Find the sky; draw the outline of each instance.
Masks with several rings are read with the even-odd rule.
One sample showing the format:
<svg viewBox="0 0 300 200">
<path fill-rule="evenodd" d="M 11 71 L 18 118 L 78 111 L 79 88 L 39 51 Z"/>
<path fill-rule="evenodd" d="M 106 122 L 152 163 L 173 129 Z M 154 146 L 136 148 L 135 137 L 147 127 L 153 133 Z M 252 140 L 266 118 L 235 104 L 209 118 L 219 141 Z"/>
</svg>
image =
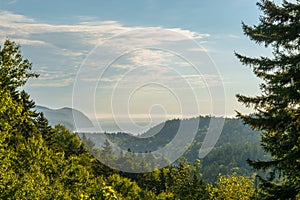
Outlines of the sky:
<svg viewBox="0 0 300 200">
<path fill-rule="evenodd" d="M 235 94 L 255 95 L 259 94 L 259 80 L 254 76 L 250 68 L 241 64 L 234 55 L 234 51 L 249 56 L 271 56 L 271 50 L 258 45 L 244 36 L 241 26 L 242 21 L 251 26 L 257 24 L 260 13 L 254 0 L 187 0 L 183 1 L 165 0 L 132 0 L 128 1 L 80 0 L 73 1 L 11 0 L 0 0 L 0 44 L 7 38 L 20 43 L 23 56 L 32 62 L 33 70 L 41 75 L 38 79 L 29 81 L 25 88 L 36 104 L 55 109 L 66 107 L 72 107 L 79 110 L 99 124 L 113 120 L 118 122 L 122 129 L 129 129 L 124 122 L 133 122 L 137 131 L 143 131 L 161 121 L 174 118 L 184 118 L 203 115 L 235 117 L 235 110 L 246 113 L 252 112 L 236 100 Z"/>
</svg>

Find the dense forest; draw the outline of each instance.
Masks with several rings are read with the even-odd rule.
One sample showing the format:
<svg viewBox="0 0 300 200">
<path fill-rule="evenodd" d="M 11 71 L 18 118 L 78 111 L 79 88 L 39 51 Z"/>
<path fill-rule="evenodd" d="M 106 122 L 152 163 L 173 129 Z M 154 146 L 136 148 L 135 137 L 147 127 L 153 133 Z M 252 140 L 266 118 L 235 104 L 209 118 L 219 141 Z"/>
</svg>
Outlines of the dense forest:
<svg viewBox="0 0 300 200">
<path fill-rule="evenodd" d="M 197 159 L 200 147 L 207 130 L 208 117 L 200 117 L 199 129 L 192 144 L 183 156 L 174 163 L 170 163 L 162 168 L 159 164 L 169 162 L 163 156 L 159 163 L 151 162 L 156 157 L 150 152 L 160 148 L 174 137 L 174 133 L 180 120 L 169 120 L 155 136 L 151 134 L 156 127 L 145 134 L 150 139 L 133 137 L 123 133 L 106 136 L 111 140 L 128 150 L 124 153 L 114 152 L 112 144 L 107 140 L 103 140 L 103 145 L 99 146 L 86 135 L 72 132 L 62 125 L 51 127 L 43 113 L 35 111 L 35 103 L 23 87 L 30 78 L 38 78 L 38 74 L 31 71 L 32 65 L 27 59 L 23 58 L 19 46 L 8 38 L 0 48 L 0 199 L 7 199 L 292 199 L 300 199 L 300 90 L 300 33 L 300 0 L 290 2 L 284 1 L 280 6 L 269 0 L 262 0 L 257 4 L 263 14 L 259 19 L 259 24 L 254 26 L 243 25 L 244 34 L 257 43 L 273 49 L 273 58 L 264 57 L 252 58 L 235 53 L 242 64 L 251 66 L 255 75 L 264 81 L 260 86 L 262 94 L 254 97 L 237 95 L 238 100 L 246 106 L 253 108 L 254 112 L 250 114 L 237 113 L 238 119 L 226 119 L 223 131 L 216 146 L 210 154 L 201 160 Z M 148 168 L 150 172 L 134 173 L 118 170 L 120 163 L 130 169 Z M 145 150 L 149 151 L 138 158 L 134 153 Z M 249 166 L 245 165 L 246 159 Z"/>
<path fill-rule="evenodd" d="M 253 194 L 253 180 L 248 177 L 242 177 L 235 174 L 231 176 L 220 176 L 215 185 L 209 185 L 205 183 L 200 172 L 200 161 L 190 163 L 183 159 L 164 168 L 145 173 L 128 173 L 110 168 L 97 160 L 91 153 L 95 150 L 100 156 L 105 157 L 110 161 L 115 161 L 115 157 L 108 142 L 103 149 L 87 149 L 92 146 L 84 145 L 77 135 L 61 125 L 51 127 L 43 114 L 35 111 L 35 103 L 21 87 L 25 85 L 28 79 L 39 76 L 31 71 L 31 63 L 22 57 L 19 46 L 7 39 L 0 50 L 1 61 L 0 65 L 1 85 L 0 96 L 0 139 L 0 199 L 7 199 L 207 199 L 211 196 L 219 194 L 219 190 L 225 194 L 229 191 L 234 189 L 235 193 L 229 195 L 249 197 Z M 130 152 L 123 156 L 129 165 L 136 164 L 135 159 Z M 147 159 L 151 159 L 151 153 Z M 122 162 L 122 158 L 117 161 Z M 144 162 L 146 168 L 147 162 Z"/>
<path fill-rule="evenodd" d="M 260 144 L 260 132 L 254 131 L 237 119 L 226 119 L 222 132 L 215 146 L 209 154 L 201 160 L 201 167 L 200 171 L 203 175 L 204 180 L 207 182 L 213 182 L 217 180 L 218 174 L 229 175 L 234 172 L 240 175 L 244 175 L 251 176 L 254 172 L 251 167 L 246 163 L 247 159 L 260 160 L 269 158 L 268 156 L 264 151 Z M 178 129 L 182 120 L 175 119 L 173 120 L 169 120 L 154 127 L 145 133 L 137 137 L 130 134 L 124 133 L 80 133 L 78 134 L 80 138 L 84 138 L 83 142 L 90 148 L 97 147 L 101 148 L 103 147 L 107 148 L 112 143 L 118 145 L 123 150 L 130 152 L 152 152 L 165 146 L 174 138 L 178 131 Z M 186 121 L 195 121 L 199 123 L 197 133 L 192 143 L 180 159 L 185 159 L 189 162 L 193 163 L 199 159 L 199 151 L 209 126 L 209 122 L 213 118 L 208 116 L 191 119 L 186 119 Z M 106 138 L 109 140 L 105 142 Z M 180 151 L 176 149 L 173 151 Z"/>
</svg>

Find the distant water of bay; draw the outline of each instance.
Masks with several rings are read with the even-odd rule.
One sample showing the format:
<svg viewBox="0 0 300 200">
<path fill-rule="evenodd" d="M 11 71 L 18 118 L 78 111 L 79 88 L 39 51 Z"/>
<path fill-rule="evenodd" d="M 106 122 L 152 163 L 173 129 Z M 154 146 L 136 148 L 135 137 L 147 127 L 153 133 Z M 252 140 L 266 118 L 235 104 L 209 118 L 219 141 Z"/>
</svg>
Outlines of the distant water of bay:
<svg viewBox="0 0 300 200">
<path fill-rule="evenodd" d="M 158 124 L 163 122 L 166 120 L 160 119 L 156 119 L 151 121 L 148 119 L 140 119 L 142 118 L 130 120 L 125 119 L 119 120 L 110 119 L 106 119 L 100 118 L 102 119 L 92 120 L 92 121 L 95 127 L 93 132 L 103 132 L 112 133 L 123 132 L 130 133 L 135 135 L 142 134 Z"/>
</svg>

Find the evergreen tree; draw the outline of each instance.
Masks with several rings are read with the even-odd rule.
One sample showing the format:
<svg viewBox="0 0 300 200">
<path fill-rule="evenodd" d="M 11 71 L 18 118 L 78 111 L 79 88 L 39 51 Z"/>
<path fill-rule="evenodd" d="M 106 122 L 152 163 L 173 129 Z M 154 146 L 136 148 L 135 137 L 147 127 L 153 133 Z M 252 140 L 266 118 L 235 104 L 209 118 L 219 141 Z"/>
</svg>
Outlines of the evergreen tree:
<svg viewBox="0 0 300 200">
<path fill-rule="evenodd" d="M 252 58 L 238 54 L 235 54 L 244 65 L 252 66 L 254 74 L 263 80 L 260 86 L 262 94 L 260 96 L 252 97 L 237 95 L 238 100 L 248 107 L 253 107 L 255 111 L 251 114 L 245 115 L 238 112 L 237 116 L 243 119 L 246 124 L 250 125 L 253 129 L 261 131 L 262 145 L 265 151 L 269 153 L 272 159 L 267 161 L 249 161 L 250 165 L 257 169 L 268 170 L 270 176 L 266 179 L 261 179 L 260 184 L 261 198 L 270 199 L 295 199 L 300 192 L 300 1 L 298 0 L 291 2 L 283 1 L 282 5 L 278 5 L 269 0 L 263 0 L 257 4 L 263 13 L 257 26 L 253 26 L 243 25 L 244 34 L 257 43 L 265 45 L 265 47 L 272 47 L 273 57 L 266 57 Z"/>
</svg>

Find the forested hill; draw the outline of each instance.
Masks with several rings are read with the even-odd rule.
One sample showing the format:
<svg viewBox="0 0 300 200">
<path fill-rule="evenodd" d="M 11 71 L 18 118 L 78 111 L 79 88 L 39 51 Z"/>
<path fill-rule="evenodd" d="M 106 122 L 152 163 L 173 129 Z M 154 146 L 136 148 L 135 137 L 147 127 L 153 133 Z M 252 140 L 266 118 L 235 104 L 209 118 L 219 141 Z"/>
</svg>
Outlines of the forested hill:
<svg viewBox="0 0 300 200">
<path fill-rule="evenodd" d="M 212 182 L 216 180 L 218 174 L 232 174 L 232 172 L 236 172 L 240 175 L 251 175 L 253 172 L 245 160 L 250 159 L 254 160 L 258 159 L 262 160 L 266 156 L 260 144 L 260 136 L 259 132 L 254 131 L 244 124 L 238 119 L 234 119 L 226 118 L 221 134 L 213 150 L 205 157 L 201 160 L 203 177 L 208 182 Z M 152 152 L 165 146 L 175 137 L 182 122 L 189 123 L 198 123 L 198 129 L 192 144 L 183 155 L 189 162 L 193 162 L 200 157 L 198 157 L 200 148 L 208 130 L 211 120 L 216 118 L 206 116 L 205 118 L 201 116 L 197 118 L 185 119 L 182 120 L 178 119 L 169 120 L 163 123 L 159 124 L 148 130 L 148 131 L 137 137 L 127 133 L 107 133 L 105 138 L 101 133 L 95 134 L 90 134 L 86 133 L 86 136 L 92 140 L 98 147 L 102 147 L 106 138 L 109 138 L 110 142 L 114 143 L 123 149 L 135 152 Z M 62 124 L 70 129 L 74 129 L 74 124 L 72 118 L 72 110 L 67 108 L 55 110 L 39 106 L 34 107 L 41 112 L 43 112 L 48 119 L 50 125 Z M 91 124 L 87 117 L 75 110 L 78 116 L 82 116 L 82 122 L 85 126 Z M 190 135 L 192 130 L 188 130 L 184 134 Z M 175 152 L 180 149 L 174 149 Z"/>
<path fill-rule="evenodd" d="M 90 145 L 84 145 L 76 133 L 70 131 L 62 125 L 50 126 L 44 114 L 37 112 L 35 104 L 26 91 L 20 89 L 29 78 L 37 78 L 38 74 L 30 72 L 31 64 L 27 59 L 23 60 L 18 45 L 10 40 L 6 40 L 2 48 L 0 45 L 0 150 L 0 199 L 95 199 L 112 200 L 145 199 L 149 200 L 166 199 L 207 199 L 214 195 L 215 191 L 219 191 L 218 186 L 223 183 L 218 181 L 216 187 L 205 183 L 199 173 L 199 162 L 191 164 L 184 161 L 180 162 L 176 165 L 170 165 L 160 169 L 153 168 L 146 159 L 152 159 L 152 153 L 138 159 L 143 162 L 142 168 L 155 169 L 146 173 L 128 173 L 111 168 L 94 158 L 100 156 L 109 163 L 120 164 L 114 161 L 120 161 L 131 169 L 141 163 L 131 162 L 137 160 L 132 154 L 128 152 L 116 158 L 109 143 L 105 141 L 107 145 L 103 151 L 97 148 L 89 149 Z M 235 193 L 237 197 L 246 196 L 251 197 L 254 191 L 252 187 L 253 181 L 247 177 L 238 177 L 234 174 L 229 177 L 220 177 L 220 179 L 233 183 L 237 183 L 238 187 Z M 221 190 L 225 192 L 233 190 L 231 186 Z M 71 111 L 66 108 L 62 111 Z M 95 150 L 93 155 L 91 150 Z"/>
<path fill-rule="evenodd" d="M 263 159 L 266 155 L 260 145 L 260 136 L 259 132 L 254 131 L 237 119 L 232 119 L 226 118 L 221 134 L 214 148 L 208 155 L 201 160 L 202 166 L 202 171 L 204 179 L 209 182 L 214 181 L 219 173 L 224 174 L 230 174 L 235 170 L 238 174 L 249 175 L 253 173 L 246 161 L 248 159 Z M 136 137 L 129 134 L 123 133 L 107 134 L 108 138 L 114 143 L 118 144 L 123 149 L 130 149 L 131 151 L 138 152 L 154 151 L 168 144 L 175 136 L 182 121 L 178 119 L 169 120 L 154 127 L 139 137 Z M 192 143 L 192 144 L 182 157 L 188 158 L 188 161 L 192 162 L 199 158 L 198 155 L 204 138 L 207 133 L 211 117 L 198 117 L 200 118 L 184 119 L 190 121 L 198 121 L 199 125 L 197 133 Z"/>
</svg>

